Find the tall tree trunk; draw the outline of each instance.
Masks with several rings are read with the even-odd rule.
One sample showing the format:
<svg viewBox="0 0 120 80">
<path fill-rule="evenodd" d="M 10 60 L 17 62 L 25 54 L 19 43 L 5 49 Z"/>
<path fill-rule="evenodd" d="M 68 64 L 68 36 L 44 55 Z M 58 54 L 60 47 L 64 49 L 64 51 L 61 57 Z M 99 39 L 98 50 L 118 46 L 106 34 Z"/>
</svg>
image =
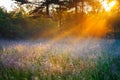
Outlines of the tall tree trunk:
<svg viewBox="0 0 120 80">
<path fill-rule="evenodd" d="M 77 14 L 78 13 L 77 2 L 74 3 L 75 7 L 75 13 Z"/>
<path fill-rule="evenodd" d="M 62 20 L 62 12 L 61 7 L 62 7 L 60 3 L 59 8 L 59 27 L 60 29 L 58 30 L 61 30 Z"/>
<path fill-rule="evenodd" d="M 49 2 L 50 1 L 46 0 L 46 15 L 49 16 Z"/>
<path fill-rule="evenodd" d="M 84 11 L 84 1 L 83 0 L 81 1 L 82 5 L 81 7 L 82 9 L 82 15 Z"/>
<path fill-rule="evenodd" d="M 49 16 L 49 5 L 47 3 L 46 8 L 46 15 Z"/>
</svg>

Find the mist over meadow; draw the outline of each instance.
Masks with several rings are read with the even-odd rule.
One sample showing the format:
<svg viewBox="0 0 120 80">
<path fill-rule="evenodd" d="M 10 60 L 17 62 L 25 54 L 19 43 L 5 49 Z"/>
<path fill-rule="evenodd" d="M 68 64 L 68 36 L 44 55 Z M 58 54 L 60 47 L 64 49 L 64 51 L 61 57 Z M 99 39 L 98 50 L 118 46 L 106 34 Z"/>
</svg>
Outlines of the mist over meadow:
<svg viewBox="0 0 120 80">
<path fill-rule="evenodd" d="M 119 80 L 120 78 L 120 15 L 119 0 L 93 0 L 95 1 L 87 0 L 39 0 L 14 0 L 13 3 L 18 7 L 10 8 L 12 11 L 5 10 L 4 6 L 0 8 L 0 80 Z"/>
</svg>

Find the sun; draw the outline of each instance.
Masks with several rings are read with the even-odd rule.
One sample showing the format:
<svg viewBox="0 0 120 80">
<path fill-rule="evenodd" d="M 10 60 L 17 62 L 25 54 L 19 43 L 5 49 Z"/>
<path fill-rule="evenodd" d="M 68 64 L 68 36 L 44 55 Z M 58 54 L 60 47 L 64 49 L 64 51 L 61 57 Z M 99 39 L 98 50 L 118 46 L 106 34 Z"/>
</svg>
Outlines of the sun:
<svg viewBox="0 0 120 80">
<path fill-rule="evenodd" d="M 117 2 L 115 1 L 117 0 L 110 1 L 106 0 L 101 2 L 102 6 L 105 10 L 105 11 L 109 12 L 113 9 Z"/>
</svg>

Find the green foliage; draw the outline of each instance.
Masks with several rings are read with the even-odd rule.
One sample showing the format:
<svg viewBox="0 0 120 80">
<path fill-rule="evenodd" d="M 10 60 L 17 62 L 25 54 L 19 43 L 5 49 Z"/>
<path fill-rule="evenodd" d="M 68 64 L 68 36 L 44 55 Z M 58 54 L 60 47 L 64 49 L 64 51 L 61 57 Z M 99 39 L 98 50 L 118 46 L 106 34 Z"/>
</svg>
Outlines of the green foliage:
<svg viewBox="0 0 120 80">
<path fill-rule="evenodd" d="M 104 53 L 100 56 L 99 56 L 97 60 L 96 59 L 94 60 L 88 59 L 88 58 L 84 60 L 85 59 L 80 58 L 74 59 L 69 56 L 71 55 L 63 55 L 65 54 L 60 55 L 56 55 L 52 54 L 48 55 L 48 59 L 49 57 L 51 62 L 52 60 L 52 63 L 57 65 L 58 63 L 56 62 L 59 62 L 59 64 L 63 65 L 63 68 L 65 65 L 66 69 L 61 73 L 55 72 L 51 70 L 46 71 L 42 72 L 39 70 L 35 71 L 29 70 L 18 69 L 14 68 L 6 67 L 1 63 L 3 62 L 0 62 L 0 80 L 119 80 L 120 78 L 120 61 L 119 63 L 120 57 L 118 56 L 113 56 L 115 55 L 109 56 L 109 55 Z M 73 64 L 74 67 L 72 69 L 72 65 L 70 66 L 66 66 L 70 64 L 69 63 Z M 45 59 L 45 54 L 44 56 L 40 56 L 44 59 Z M 83 65 L 83 69 L 81 69 L 82 67 Z M 82 70 L 78 70 L 78 68 L 80 69 Z M 81 63 L 82 61 L 83 63 L 83 64 Z M 75 70 L 75 71 L 73 70 L 74 68 Z"/>
<path fill-rule="evenodd" d="M 114 14 L 114 16 L 110 16 L 110 18 L 109 18 L 107 23 L 109 24 L 111 29 L 111 33 L 110 33 L 113 38 L 120 38 L 120 14 L 119 13 L 115 13 L 117 14 Z"/>
<path fill-rule="evenodd" d="M 52 29 L 53 31 L 54 33 L 54 30 L 57 30 L 56 22 L 55 22 L 48 18 L 42 17 L 34 18 L 36 19 L 28 17 L 22 14 L 21 12 L 17 13 L 12 12 L 10 13 L 5 12 L 3 9 L 0 9 L 0 37 L 3 38 L 10 38 L 14 39 L 19 38 L 28 38 L 32 37 L 37 34 L 40 36 L 40 35 L 45 34 L 45 32 L 49 34 L 49 31 L 50 33 Z"/>
<path fill-rule="evenodd" d="M 21 31 L 20 27 L 21 28 L 21 26 L 20 26 L 22 22 L 23 24 L 24 20 L 21 18 L 22 19 L 17 18 L 13 18 L 11 15 L 4 11 L 2 10 L 4 9 L 0 9 L 0 37 L 5 38 L 12 38 L 21 37 L 20 33 L 23 33 L 19 31 Z"/>
</svg>

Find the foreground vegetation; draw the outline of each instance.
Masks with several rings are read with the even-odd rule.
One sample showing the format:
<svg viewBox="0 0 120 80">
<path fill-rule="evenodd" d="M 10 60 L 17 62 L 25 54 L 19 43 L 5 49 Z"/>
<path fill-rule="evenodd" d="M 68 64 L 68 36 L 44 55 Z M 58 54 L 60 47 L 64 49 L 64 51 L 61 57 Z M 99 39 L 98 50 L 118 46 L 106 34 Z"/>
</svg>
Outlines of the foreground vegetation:
<svg viewBox="0 0 120 80">
<path fill-rule="evenodd" d="M 0 80 L 119 80 L 120 78 L 120 56 L 117 56 L 112 54 L 108 54 L 104 53 L 100 54 L 95 53 L 90 55 L 86 55 L 86 57 L 77 56 L 73 56 L 73 55 L 68 52 L 70 51 L 57 53 L 51 51 L 47 51 L 47 52 L 37 50 L 34 52 L 29 53 L 29 51 L 24 53 L 23 52 L 21 53 L 22 48 L 18 47 L 20 48 L 12 49 L 0 50 Z"/>
</svg>

